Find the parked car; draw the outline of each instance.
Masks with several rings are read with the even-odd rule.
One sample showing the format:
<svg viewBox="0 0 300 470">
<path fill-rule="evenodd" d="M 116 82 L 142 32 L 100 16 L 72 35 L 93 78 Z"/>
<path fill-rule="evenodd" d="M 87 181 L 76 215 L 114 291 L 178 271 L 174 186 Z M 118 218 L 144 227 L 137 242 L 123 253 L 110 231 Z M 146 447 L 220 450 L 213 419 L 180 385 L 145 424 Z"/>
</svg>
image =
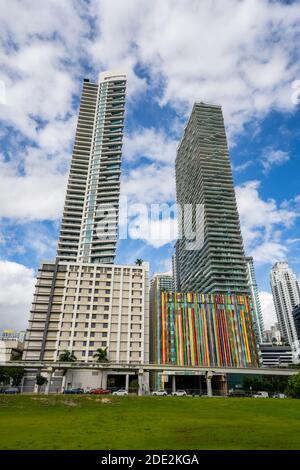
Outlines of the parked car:
<svg viewBox="0 0 300 470">
<path fill-rule="evenodd" d="M 64 394 L 84 394 L 84 389 L 80 388 L 73 388 L 71 389 L 66 389 L 64 390 Z"/>
<path fill-rule="evenodd" d="M 241 389 L 233 389 L 229 390 L 228 396 L 231 397 L 247 397 L 248 395 L 246 391 Z"/>
<path fill-rule="evenodd" d="M 276 393 L 272 395 L 273 398 L 277 398 L 281 399 L 286 398 L 288 397 L 283 393 Z"/>
<path fill-rule="evenodd" d="M 113 392 L 113 395 L 116 396 L 127 396 L 128 394 L 128 392 L 124 389 L 120 389 L 118 390 Z"/>
<path fill-rule="evenodd" d="M 4 390 L 3 391 L 4 394 L 16 394 L 20 393 L 20 389 L 16 387 L 10 387 Z"/>
<path fill-rule="evenodd" d="M 97 395 L 110 394 L 111 392 L 110 390 L 99 388 L 95 388 L 97 389 L 91 389 L 88 393 Z"/>
<path fill-rule="evenodd" d="M 173 391 L 172 396 L 175 396 L 180 397 L 187 396 L 187 392 L 184 390 L 178 390 L 174 392 Z"/>
<path fill-rule="evenodd" d="M 167 396 L 167 392 L 165 390 L 161 389 L 162 390 L 156 390 L 152 392 L 152 396 Z"/>
<path fill-rule="evenodd" d="M 253 394 L 253 397 L 256 398 L 268 398 L 269 396 L 268 392 L 264 391 L 258 391 L 257 393 Z"/>
</svg>

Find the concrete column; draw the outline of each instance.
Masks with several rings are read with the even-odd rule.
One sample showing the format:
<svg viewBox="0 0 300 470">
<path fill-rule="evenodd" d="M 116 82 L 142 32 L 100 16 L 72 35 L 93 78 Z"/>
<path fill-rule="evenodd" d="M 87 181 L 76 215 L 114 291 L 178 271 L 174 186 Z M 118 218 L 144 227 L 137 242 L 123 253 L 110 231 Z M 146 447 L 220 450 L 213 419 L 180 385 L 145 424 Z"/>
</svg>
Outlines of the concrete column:
<svg viewBox="0 0 300 470">
<path fill-rule="evenodd" d="M 53 373 L 53 369 L 52 368 L 48 368 L 50 369 L 47 369 L 47 383 L 45 388 L 45 392 L 43 393 L 48 394 L 49 394 L 51 383 Z"/>
<path fill-rule="evenodd" d="M 143 394 L 143 380 L 144 372 L 143 370 L 139 370 L 138 375 L 138 396 L 142 396 Z"/>
<path fill-rule="evenodd" d="M 23 393 L 24 383 L 25 379 L 25 375 L 22 377 L 20 389 L 20 393 Z"/>
<path fill-rule="evenodd" d="M 126 374 L 125 379 L 125 389 L 128 393 L 129 387 L 129 378 L 130 378 L 129 374 Z"/>
<path fill-rule="evenodd" d="M 212 397 L 213 395 L 211 380 L 213 376 L 213 373 L 210 371 L 209 370 L 206 374 L 207 391 L 207 395 L 208 397 Z"/>
<path fill-rule="evenodd" d="M 67 372 L 62 376 L 61 394 L 62 393 L 63 393 L 65 389 L 66 384 L 66 380 Z"/>
<path fill-rule="evenodd" d="M 176 376 L 175 373 L 172 377 L 172 393 L 176 392 Z"/>
<path fill-rule="evenodd" d="M 106 371 L 102 371 L 102 388 L 106 390 L 107 388 L 107 373 Z"/>
</svg>

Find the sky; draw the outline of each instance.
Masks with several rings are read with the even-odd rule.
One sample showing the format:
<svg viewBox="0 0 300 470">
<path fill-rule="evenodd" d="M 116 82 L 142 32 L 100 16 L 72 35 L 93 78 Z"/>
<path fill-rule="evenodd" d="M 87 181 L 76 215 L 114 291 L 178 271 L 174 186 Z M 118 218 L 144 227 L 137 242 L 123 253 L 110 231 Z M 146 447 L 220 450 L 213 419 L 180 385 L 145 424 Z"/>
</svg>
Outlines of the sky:
<svg viewBox="0 0 300 470">
<path fill-rule="evenodd" d="M 127 74 L 126 124 L 123 153 L 121 192 L 131 204 L 173 203 L 175 199 L 174 165 L 177 147 L 194 102 L 201 101 L 222 105 L 227 135 L 246 255 L 254 257 L 256 273 L 266 327 L 275 322 L 274 308 L 269 283 L 269 272 L 274 262 L 286 259 L 300 279 L 300 188 L 299 184 L 300 156 L 300 63 L 299 59 L 300 1 L 228 0 L 224 9 L 224 0 L 151 0 L 46 0 L 10 0 L 8 9 L 5 0 L 0 0 L 0 306 L 0 328 L 26 329 L 37 271 L 40 262 L 54 258 L 64 200 L 83 77 L 97 82 L 99 72 L 111 69 L 124 70 Z M 151 272 L 170 271 L 175 236 L 150 238 L 145 231 L 139 239 L 130 238 L 119 242 L 116 262 L 129 264 L 140 258 L 150 262 Z M 163 229 L 163 220 L 154 230 Z"/>
</svg>

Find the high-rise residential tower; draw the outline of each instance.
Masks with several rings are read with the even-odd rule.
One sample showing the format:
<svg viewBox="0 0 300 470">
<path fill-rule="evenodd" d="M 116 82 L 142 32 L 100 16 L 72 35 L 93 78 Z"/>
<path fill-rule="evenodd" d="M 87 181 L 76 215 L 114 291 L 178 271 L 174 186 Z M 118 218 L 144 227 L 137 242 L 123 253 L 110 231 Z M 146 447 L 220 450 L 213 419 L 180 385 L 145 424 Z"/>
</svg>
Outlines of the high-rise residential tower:
<svg viewBox="0 0 300 470">
<path fill-rule="evenodd" d="M 243 244 L 233 182 L 222 111 L 220 106 L 199 103 L 195 103 L 177 152 L 176 165 L 176 189 L 177 203 L 181 209 L 183 230 L 182 237 L 176 242 L 176 268 L 179 275 L 179 289 L 184 292 L 191 291 L 205 293 L 232 293 L 249 294 L 249 288 Z M 192 243 L 188 231 L 196 233 L 196 243 Z"/>
<path fill-rule="evenodd" d="M 106 72 L 100 74 L 98 84 L 90 83 L 88 79 L 84 80 L 70 171 L 57 253 L 58 260 L 72 262 L 113 263 L 116 249 L 120 185 L 120 173 L 125 104 L 126 74 L 119 72 Z"/>
<path fill-rule="evenodd" d="M 289 343 L 294 351 L 295 358 L 300 354 L 300 342 L 298 338 L 293 314 L 293 310 L 296 305 L 300 303 L 300 290 L 298 282 L 293 272 L 289 267 L 287 262 L 276 262 L 273 267 L 270 274 L 270 280 L 274 303 L 280 331 L 282 338 Z"/>
<path fill-rule="evenodd" d="M 148 264 L 143 262 L 141 266 L 122 266 L 114 264 L 117 243 L 121 158 L 125 103 L 126 75 L 119 72 L 101 72 L 98 85 L 84 80 L 62 222 L 56 260 L 42 263 L 38 276 L 25 342 L 23 359 L 33 361 L 43 360 L 57 361 L 66 350 L 73 353 L 78 361 L 92 362 L 98 349 L 105 348 L 109 362 L 149 362 L 149 293 Z M 90 371 L 70 373 L 66 386 L 104 387 L 116 372 L 112 370 L 97 374 Z M 26 377 L 26 387 L 29 392 L 34 384 L 35 377 Z M 61 386 L 62 377 L 58 375 L 54 379 L 56 388 Z M 126 389 L 130 377 L 126 375 Z"/>
<path fill-rule="evenodd" d="M 253 319 L 255 336 L 258 343 L 263 343 L 265 336 L 265 332 L 263 318 L 262 313 L 258 291 L 257 283 L 255 274 L 253 258 L 251 257 L 246 257 L 246 262 L 249 284 L 251 292 L 252 303 L 253 311 Z"/>
</svg>

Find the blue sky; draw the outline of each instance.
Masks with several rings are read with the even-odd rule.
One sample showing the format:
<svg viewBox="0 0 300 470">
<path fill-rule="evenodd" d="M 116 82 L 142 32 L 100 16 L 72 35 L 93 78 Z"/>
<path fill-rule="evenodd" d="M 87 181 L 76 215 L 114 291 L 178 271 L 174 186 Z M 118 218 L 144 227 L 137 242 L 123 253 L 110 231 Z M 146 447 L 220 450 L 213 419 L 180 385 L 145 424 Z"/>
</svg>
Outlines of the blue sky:
<svg viewBox="0 0 300 470">
<path fill-rule="evenodd" d="M 9 15 L 3 1 L 0 7 L 1 55 L 0 78 L 0 328 L 26 328 L 36 271 L 41 261 L 54 258 L 74 135 L 82 80 L 85 76 L 96 82 L 99 71 L 118 68 L 126 71 L 128 76 L 128 91 L 122 173 L 122 193 L 132 203 L 173 203 L 175 198 L 174 165 L 177 146 L 194 101 L 222 104 L 228 138 L 246 253 L 254 257 L 264 316 L 267 326 L 274 321 L 274 310 L 268 279 L 270 268 L 275 261 L 286 259 L 300 279 L 300 192 L 299 185 L 300 119 L 300 66 L 299 57 L 300 3 L 260 0 L 227 0 L 225 10 L 223 1 L 137 0 L 92 0 L 62 1 L 11 0 Z M 146 235 L 141 240 L 121 240 L 118 247 L 117 263 L 132 263 L 138 257 L 150 261 L 152 272 L 169 270 L 174 240 L 149 240 Z"/>
</svg>

